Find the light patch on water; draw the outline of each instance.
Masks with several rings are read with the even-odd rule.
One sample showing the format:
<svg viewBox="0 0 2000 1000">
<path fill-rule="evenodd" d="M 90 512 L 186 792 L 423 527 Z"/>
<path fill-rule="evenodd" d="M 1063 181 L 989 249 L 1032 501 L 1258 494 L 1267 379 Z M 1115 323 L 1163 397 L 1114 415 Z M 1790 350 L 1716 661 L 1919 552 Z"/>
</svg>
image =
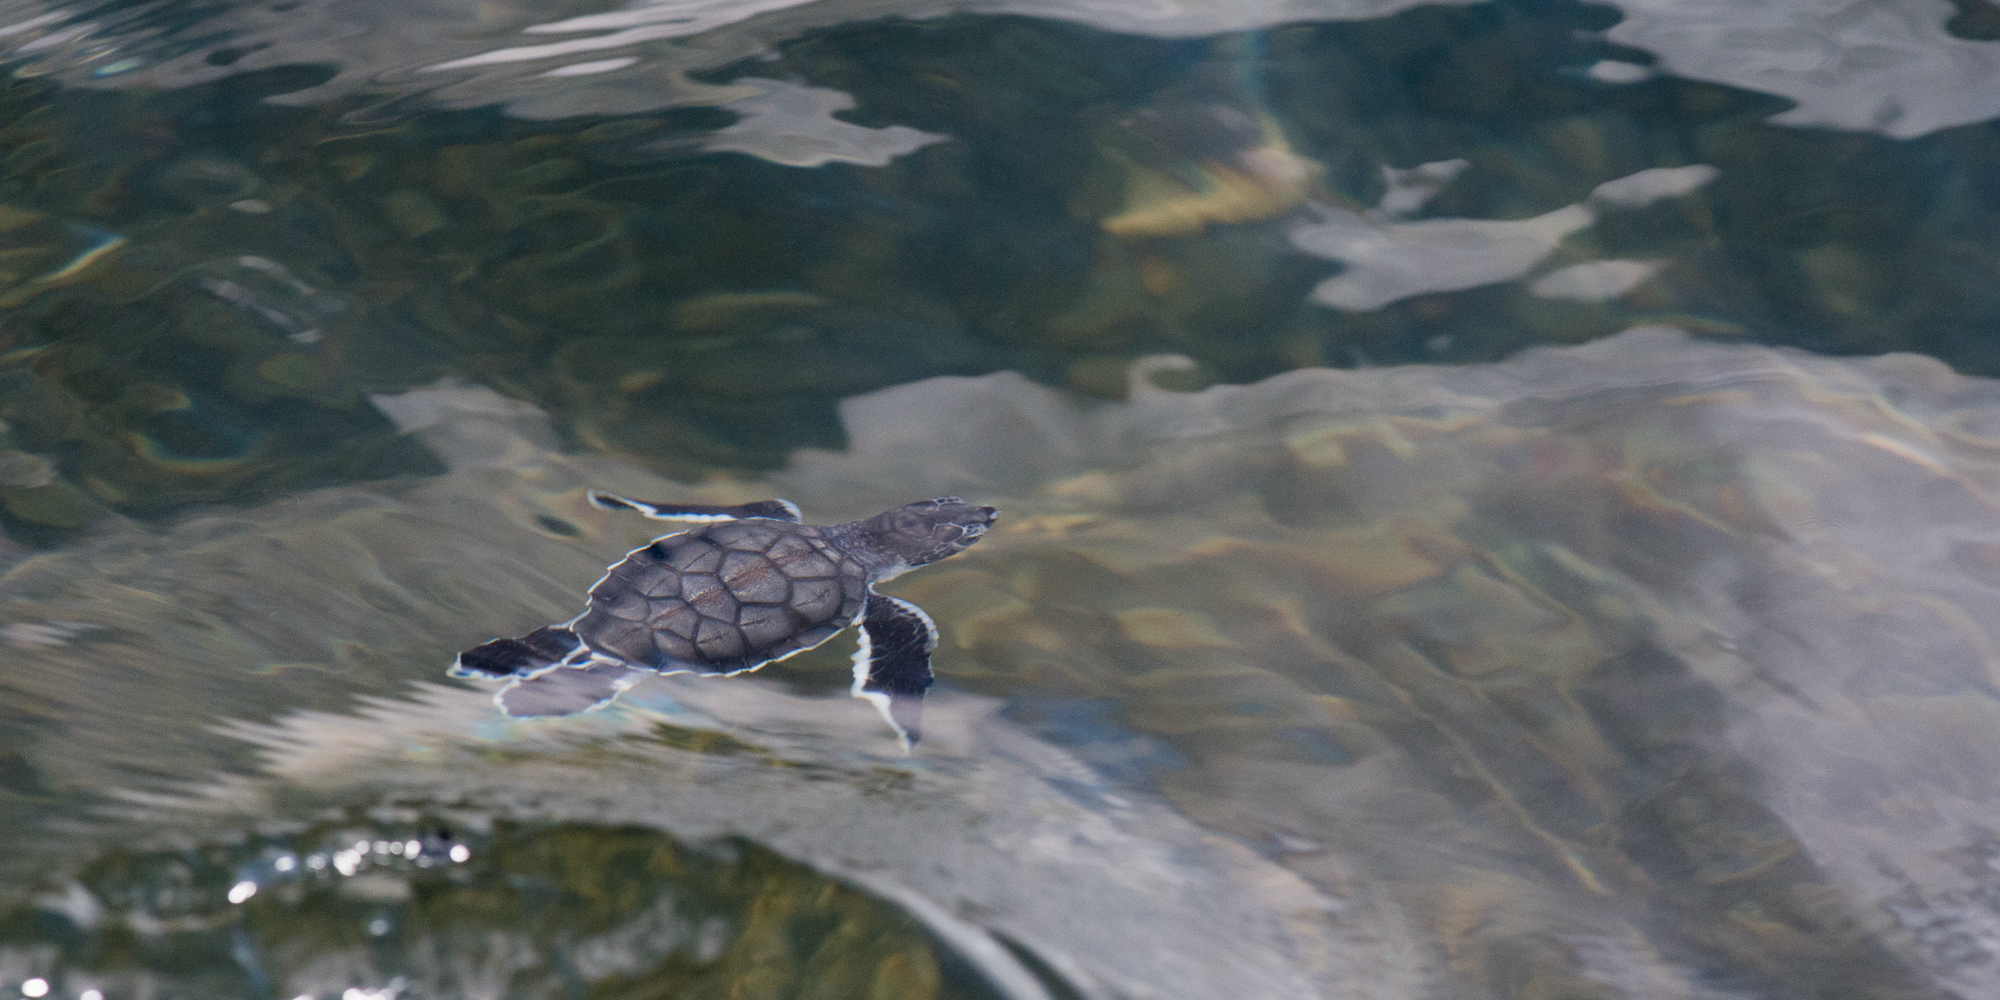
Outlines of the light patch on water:
<svg viewBox="0 0 2000 1000">
<path fill-rule="evenodd" d="M 1648 67 L 1633 63 L 1617 60 L 1597 60 L 1587 70 L 1587 74 L 1591 79 L 1608 84 L 1626 84 L 1639 82 L 1652 78 L 1655 72 Z"/>
<path fill-rule="evenodd" d="M 1416 295 L 1467 289 L 1513 280 L 1531 271 L 1567 237 L 1588 227 L 1596 218 L 1584 205 L 1571 205 L 1529 219 L 1504 221 L 1457 219 L 1439 219 L 1383 224 L 1331 209 L 1323 221 L 1294 228 L 1291 235 L 1293 245 L 1305 253 L 1344 263 L 1345 270 L 1314 288 L 1311 300 L 1348 311 L 1369 312 Z"/>
<path fill-rule="evenodd" d="M 1351 312 L 1373 311 L 1414 296 L 1467 289 L 1516 280 L 1534 271 L 1569 237 L 1592 226 L 1604 208 L 1635 209 L 1695 191 L 1720 175 L 1709 165 L 1647 169 L 1597 185 L 1587 200 L 1519 221 L 1444 218 L 1404 221 L 1461 172 L 1466 161 L 1455 159 L 1388 173 L 1389 189 L 1376 208 L 1366 213 L 1320 205 L 1320 220 L 1294 226 L 1288 236 L 1301 252 L 1342 263 L 1344 269 L 1313 288 L 1312 301 Z M 1534 288 L 1537 295 L 1598 300 L 1616 297 L 1639 283 L 1639 262 L 1601 262 L 1543 278 Z"/>
<path fill-rule="evenodd" d="M 74 638 L 104 627 L 93 623 L 62 621 L 42 621 L 38 622 L 19 622 L 0 627 L 0 636 L 4 636 L 10 644 L 22 648 L 54 647 L 64 645 Z"/>
<path fill-rule="evenodd" d="M 841 91 L 773 80 L 745 77 L 732 82 L 734 86 L 758 88 L 759 92 L 725 104 L 725 109 L 743 116 L 740 121 L 719 130 L 703 142 L 701 149 L 710 152 L 740 152 L 784 165 L 809 168 L 836 162 L 879 167 L 923 147 L 946 141 L 948 137 L 898 125 L 877 129 L 857 125 L 834 118 L 834 113 L 855 108 L 855 98 Z"/>
<path fill-rule="evenodd" d="M 1798 105 L 1771 118 L 1775 124 L 1875 132 L 1904 140 L 1955 126 L 1990 120 L 2000 113 L 2000 43 L 1954 37 L 1945 27 L 1959 9 L 1946 0 L 1856 5 L 1843 0 L 1790 0 L 1746 4 L 1736 0 L 1608 0 L 1625 18 L 1606 32 L 1609 40 L 1656 54 L 1661 72 L 1788 97 Z"/>
<path fill-rule="evenodd" d="M 635 65 L 639 60 L 635 57 L 618 57 L 609 59 L 574 63 L 551 69 L 541 75 L 548 77 L 571 77 L 592 75 L 613 71 Z"/>
<path fill-rule="evenodd" d="M 1535 280 L 1530 286 L 1530 292 L 1536 296 L 1596 302 L 1606 301 L 1623 296 L 1656 274 L 1662 266 L 1659 262 L 1623 260 L 1589 261 L 1560 269 Z"/>
<path fill-rule="evenodd" d="M 83 885 L 72 880 L 64 883 L 62 891 L 58 893 L 46 893 L 36 897 L 35 902 L 40 909 L 61 915 L 81 930 L 95 929 L 104 920 L 105 910 L 102 903 Z"/>
<path fill-rule="evenodd" d="M 1663 199 L 1689 194 L 1715 180 L 1721 174 L 1717 168 L 1703 164 L 1671 168 L 1650 168 L 1600 184 L 1591 191 L 1591 200 L 1605 205 L 1631 209 L 1641 208 Z"/>
<path fill-rule="evenodd" d="M 60 23 L 73 15 L 69 11 L 58 10 L 32 17 L 0 27 L 0 37 L 9 37 L 31 31 L 48 25 Z"/>
<path fill-rule="evenodd" d="M 403 432 L 417 436 L 456 468 L 511 468 L 530 462 L 555 444 L 555 434 L 547 415 L 532 405 L 507 398 L 488 388 L 465 386 L 449 377 L 431 388 L 390 395 L 372 395 L 369 400 Z"/>
</svg>

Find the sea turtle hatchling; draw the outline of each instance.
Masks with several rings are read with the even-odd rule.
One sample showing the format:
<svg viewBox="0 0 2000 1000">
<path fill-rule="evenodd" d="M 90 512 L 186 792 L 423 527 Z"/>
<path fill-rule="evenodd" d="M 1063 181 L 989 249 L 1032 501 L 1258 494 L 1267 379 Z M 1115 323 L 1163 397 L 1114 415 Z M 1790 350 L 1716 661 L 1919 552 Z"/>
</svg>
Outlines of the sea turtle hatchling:
<svg viewBox="0 0 2000 1000">
<path fill-rule="evenodd" d="M 452 676 L 509 680 L 495 698 L 505 713 L 517 717 L 569 714 L 606 705 L 648 672 L 734 675 L 819 646 L 857 620 L 862 624 L 851 693 L 874 704 L 907 746 L 918 741 L 922 698 L 933 681 L 930 660 L 937 632 L 928 616 L 914 604 L 876 593 L 873 585 L 956 553 L 979 540 L 999 513 L 948 496 L 895 508 L 871 518 L 839 525 L 804 525 L 798 507 L 782 498 L 728 507 L 647 503 L 592 491 L 588 499 L 600 508 L 637 512 L 649 518 L 706 523 L 632 550 L 589 589 L 587 610 L 568 622 L 537 629 L 523 637 L 495 639 L 458 655 Z"/>
</svg>

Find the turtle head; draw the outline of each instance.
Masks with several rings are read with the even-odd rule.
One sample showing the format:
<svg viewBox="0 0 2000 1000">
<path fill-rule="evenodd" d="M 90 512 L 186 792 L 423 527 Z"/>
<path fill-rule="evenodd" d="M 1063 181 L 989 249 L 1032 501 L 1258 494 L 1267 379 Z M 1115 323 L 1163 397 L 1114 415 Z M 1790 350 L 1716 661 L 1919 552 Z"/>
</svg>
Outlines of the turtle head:
<svg viewBox="0 0 2000 1000">
<path fill-rule="evenodd" d="M 942 497 L 910 504 L 887 511 L 864 523 L 885 550 L 910 567 L 920 566 L 949 556 L 971 545 L 982 537 L 999 512 L 994 507 L 971 505 L 956 497 Z"/>
</svg>

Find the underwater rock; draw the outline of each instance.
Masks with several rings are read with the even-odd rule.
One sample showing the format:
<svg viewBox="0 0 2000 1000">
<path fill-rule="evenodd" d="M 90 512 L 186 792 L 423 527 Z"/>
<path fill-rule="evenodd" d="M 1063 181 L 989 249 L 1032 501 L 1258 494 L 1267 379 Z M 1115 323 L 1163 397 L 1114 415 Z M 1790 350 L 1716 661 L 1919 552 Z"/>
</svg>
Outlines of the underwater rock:
<svg viewBox="0 0 2000 1000">
<path fill-rule="evenodd" d="M 892 903 L 753 844 L 735 841 L 686 845 L 659 831 L 588 823 L 463 825 L 450 816 L 401 814 L 331 818 L 282 832 L 261 833 L 202 851 L 112 849 L 87 864 L 60 888 L 0 914 L 12 932 L 0 952 L 0 974 L 17 984 L 32 974 L 47 979 L 57 995 L 231 994 L 266 989 L 313 996 L 496 995 L 550 995 L 581 982 L 596 990 L 636 990 L 667 1000 L 695 1000 L 731 994 L 890 997 L 911 1000 L 988 1000 L 997 992 L 971 980 L 949 946 Z M 88 955 L 91 941 L 136 933 L 150 944 L 132 959 L 99 964 Z M 364 951 L 325 947 L 328 930 L 368 942 Z M 189 963 L 187 956 L 220 954 L 235 961 Z M 50 941 L 23 927 L 54 929 Z"/>
<path fill-rule="evenodd" d="M 10 308 L 20 306 L 54 288 L 73 283 L 128 246 L 126 237 L 83 222 L 59 219 L 11 206 L 0 206 L 0 303 Z"/>
<path fill-rule="evenodd" d="M 74 487 L 62 482 L 47 482 L 36 486 L 12 485 L 0 486 L 0 498 L 7 513 L 32 524 L 57 528 L 78 528 L 86 524 L 92 507 L 87 497 Z"/>
<path fill-rule="evenodd" d="M 32 447 L 45 447 L 84 436 L 88 425 L 88 405 L 61 383 L 59 353 L 42 348 L 29 348 L 0 355 L 0 420 Z"/>
<path fill-rule="evenodd" d="M 152 178 L 152 186 L 161 194 L 191 208 L 214 204 L 226 204 L 250 198 L 263 189 L 264 181 L 245 165 L 237 162 L 205 156 L 189 156 L 174 161 L 159 169 Z"/>
<path fill-rule="evenodd" d="M 231 734 L 262 747 L 266 778 L 217 787 L 186 804 L 223 815 L 261 808 L 262 796 L 308 789 L 335 802 L 388 794 L 470 805 L 495 819 L 633 826 L 665 831 L 686 844 L 739 836 L 800 861 L 902 908 L 984 974 L 1003 997 L 1044 1000 L 1051 995 L 1029 969 L 1038 963 L 1079 996 L 1110 998 L 1180 990 L 1186 995 L 1398 997 L 1413 969 L 1363 963 L 1361 915 L 1241 846 L 1211 837 L 1158 803 L 1128 798 L 1058 750 L 996 717 L 993 703 L 959 696 L 927 707 L 954 735 L 916 765 L 861 749 L 876 727 L 868 718 L 758 686 L 665 681 L 624 710 L 579 718 L 574 726 L 495 726 L 488 695 L 426 684 L 409 700 L 379 701 L 359 714 L 298 713 L 272 726 L 237 726 Z M 505 741 L 518 762 L 498 768 L 480 761 L 495 736 Z M 775 764 L 814 775 L 805 781 L 773 780 Z M 917 830 L 964 830 L 972 839 L 912 834 Z M 589 792 L 535 805 L 562 787 Z M 622 747 L 617 764 L 599 758 L 609 744 Z M 411 757 L 413 738 L 431 749 Z"/>
<path fill-rule="evenodd" d="M 406 188 L 393 191 L 382 198 L 382 214 L 388 223 L 407 238 L 414 239 L 444 227 L 449 222 L 431 197 L 420 190 Z"/>
<path fill-rule="evenodd" d="M 1302 205 L 1319 182 L 1320 166 L 1293 152 L 1278 124 L 1267 115 L 1220 102 L 1169 102 L 1137 112 L 1122 124 L 1128 143 L 1141 148 L 1111 153 L 1125 167 L 1123 205 L 1100 223 L 1107 232 L 1124 237 L 1190 236 L 1213 224 L 1239 223 L 1275 217 Z"/>
<path fill-rule="evenodd" d="M 826 298 L 807 292 L 780 289 L 754 292 L 711 292 L 676 303 L 671 314 L 675 325 L 682 330 L 707 332 L 725 329 L 738 324 L 797 314 L 805 314 L 831 305 Z"/>
<path fill-rule="evenodd" d="M 329 291 L 280 261 L 239 250 L 215 255 L 199 232 L 177 234 L 188 262 L 171 268 L 161 256 L 165 242 L 139 234 L 136 264 L 84 265 L 76 286 L 37 299 L 18 310 L 11 337 L 27 344 L 0 355 L 0 414 L 20 447 L 48 456 L 64 480 L 131 516 L 164 516 L 205 504 L 249 499 L 346 478 L 373 478 L 438 468 L 422 449 L 399 439 L 390 424 L 368 406 L 356 384 L 395 385 L 402 373 L 379 379 L 373 370 L 395 356 L 393 332 L 374 340 L 377 324 L 344 293 Z M 31 280 L 15 290 L 47 287 Z"/>
<path fill-rule="evenodd" d="M 54 465 L 44 458 L 22 451 L 0 451 L 0 486 L 26 488 L 46 487 L 57 479 Z"/>
</svg>

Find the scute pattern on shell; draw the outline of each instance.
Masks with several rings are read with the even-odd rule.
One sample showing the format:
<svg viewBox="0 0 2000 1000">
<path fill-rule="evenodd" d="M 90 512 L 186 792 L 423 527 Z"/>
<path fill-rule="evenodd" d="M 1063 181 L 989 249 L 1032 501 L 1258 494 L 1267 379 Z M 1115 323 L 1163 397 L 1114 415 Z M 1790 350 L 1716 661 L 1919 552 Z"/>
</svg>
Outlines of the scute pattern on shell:
<svg viewBox="0 0 2000 1000">
<path fill-rule="evenodd" d="M 858 616 L 865 603 L 867 568 L 818 537 L 817 527 L 756 519 L 707 526 L 656 540 L 618 562 L 590 592 L 590 607 L 572 628 L 594 649 L 656 670 L 734 673 L 824 643 Z"/>
</svg>

